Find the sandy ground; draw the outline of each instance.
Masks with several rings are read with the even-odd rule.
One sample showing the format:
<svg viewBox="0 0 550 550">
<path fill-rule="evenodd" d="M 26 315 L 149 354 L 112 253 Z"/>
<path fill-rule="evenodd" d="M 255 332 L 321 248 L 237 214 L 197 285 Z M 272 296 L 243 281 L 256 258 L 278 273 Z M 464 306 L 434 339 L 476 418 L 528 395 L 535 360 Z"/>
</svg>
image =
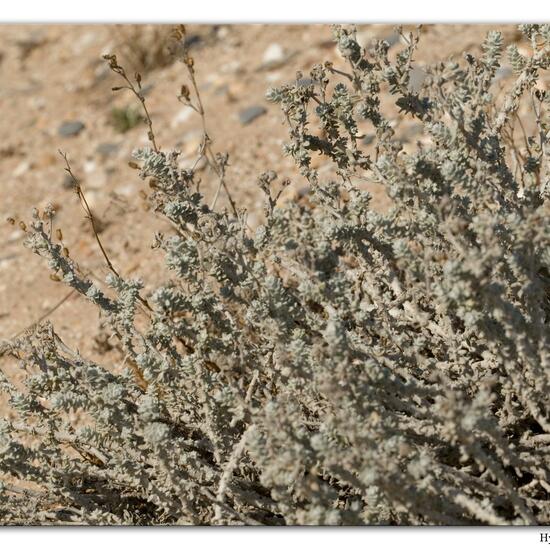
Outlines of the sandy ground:
<svg viewBox="0 0 550 550">
<path fill-rule="evenodd" d="M 146 127 L 141 124 L 123 134 L 112 126 L 112 108 L 125 108 L 136 103 L 128 92 L 113 93 L 110 88 L 120 83 L 100 57 L 105 53 L 118 53 L 120 63 L 130 69 L 138 64 L 140 53 L 154 52 L 159 39 L 169 30 L 150 27 L 136 28 L 104 25 L 72 26 L 0 26 L 0 340 L 10 338 L 43 316 L 69 292 L 66 287 L 51 280 L 45 262 L 23 247 L 24 231 L 3 221 L 9 217 L 28 221 L 32 207 L 52 203 L 57 211 L 55 225 L 63 230 L 65 243 L 82 268 L 101 281 L 106 273 L 103 260 L 74 193 L 67 184 L 59 149 L 66 152 L 103 229 L 101 237 L 113 262 L 124 276 L 140 276 L 147 282 L 146 293 L 158 276 L 158 256 L 150 248 L 154 231 L 164 227 L 162 221 L 146 210 L 140 192 L 146 185 L 128 165 L 133 148 L 147 144 Z M 254 180 L 269 168 L 293 179 L 287 200 L 305 184 L 280 150 L 287 133 L 277 106 L 265 102 L 264 95 L 268 87 L 292 80 L 299 69 L 306 73 L 314 63 L 330 60 L 338 65 L 341 61 L 332 42 L 329 25 L 290 26 L 250 25 L 242 26 L 189 26 L 200 88 L 207 115 L 207 125 L 215 150 L 231 154 L 227 182 L 238 205 L 248 207 L 252 225 L 260 220 L 262 201 Z M 163 149 L 179 148 L 185 163 L 193 160 L 200 142 L 200 119 L 176 100 L 181 85 L 186 82 L 184 67 L 178 62 L 162 66 L 162 51 L 158 60 L 148 60 L 142 75 L 157 139 Z M 100 332 L 97 312 L 79 296 L 73 296 L 48 317 L 66 343 L 90 357 L 102 361 L 102 352 L 96 341 Z M 458 58 L 465 50 L 476 52 L 489 27 L 481 25 L 426 25 L 416 59 L 419 66 L 453 55 Z M 360 26 L 360 39 L 393 38 L 392 25 Z M 247 125 L 240 123 L 239 112 L 251 106 L 263 106 L 267 112 Z M 85 125 L 78 135 L 63 138 L 59 133 L 61 123 L 78 120 Z M 216 178 L 205 168 L 201 174 L 205 196 L 213 197 Z M 507 43 L 520 40 L 514 26 L 500 26 Z M 282 48 L 283 60 L 267 66 L 263 63 L 268 53 Z M 375 189 L 375 203 L 383 209 L 386 197 Z M 0 367 L 7 368 L 8 358 L 1 359 Z"/>
</svg>

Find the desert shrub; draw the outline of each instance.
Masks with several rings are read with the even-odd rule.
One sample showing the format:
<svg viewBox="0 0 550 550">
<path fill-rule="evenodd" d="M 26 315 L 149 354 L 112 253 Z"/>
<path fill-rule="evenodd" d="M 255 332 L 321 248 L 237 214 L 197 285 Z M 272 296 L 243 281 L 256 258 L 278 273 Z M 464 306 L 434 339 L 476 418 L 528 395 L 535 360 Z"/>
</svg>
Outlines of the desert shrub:
<svg viewBox="0 0 550 550">
<path fill-rule="evenodd" d="M 170 50 L 172 26 L 168 25 L 137 25 L 117 25 L 112 27 L 112 38 L 114 42 L 114 48 L 124 60 L 133 70 L 148 71 L 164 67 L 171 64 L 174 60 Z"/>
<path fill-rule="evenodd" d="M 116 131 L 120 133 L 124 133 L 132 129 L 143 121 L 143 117 L 137 108 L 128 106 L 124 108 L 113 108 L 111 111 L 109 121 Z"/>
<path fill-rule="evenodd" d="M 504 42 L 498 32 L 488 34 L 480 55 L 429 66 L 422 88 L 413 93 L 408 85 L 418 36 L 404 34 L 402 50 L 390 61 L 387 42 L 378 42 L 367 52 L 356 42 L 353 29 L 334 27 L 334 37 L 347 66 L 319 65 L 293 83 L 268 92 L 268 98 L 280 105 L 290 132 L 286 150 L 310 186 L 310 205 L 276 200 L 287 183 L 269 170 L 257 180 L 266 197 L 266 222 L 252 234 L 243 211 L 215 211 L 197 190 L 194 171 L 178 168 L 178 153 L 160 151 L 156 144 L 134 152 L 141 176 L 150 182 L 152 210 L 166 217 L 174 230 L 153 239 L 172 277 L 145 297 L 142 281 L 125 279 L 112 269 L 104 289 L 87 279 L 51 235 L 52 212 L 34 212 L 26 245 L 47 260 L 52 273 L 96 305 L 125 350 L 121 367 L 99 365 L 68 349 L 47 322 L 3 348 L 18 358 L 27 374 L 23 390 L 3 375 L 1 389 L 8 394 L 16 419 L 0 423 L 0 470 L 4 475 L 0 504 L 3 523 L 168 524 L 471 524 L 540 524 L 549 523 L 550 367 L 550 273 L 548 95 L 538 85 L 550 62 L 550 26 L 525 25 L 520 27 L 532 49 L 530 57 L 508 48 L 516 79 L 500 100 L 492 92 Z M 406 152 L 379 106 L 383 93 L 425 129 L 413 152 Z M 393 201 L 387 213 L 373 211 L 363 181 L 379 182 Z M 517 146 L 512 129 L 524 98 L 527 102 L 525 145 Z M 310 163 L 315 153 L 334 163 L 335 177 L 323 179 Z M 377 136 L 371 154 L 365 152 L 358 129 L 368 124 Z M 190 86 L 182 88 L 181 97 L 203 115 Z M 223 181 L 226 156 L 210 155 Z M 194 84 L 193 60 L 183 52 L 183 59 Z M 14 479 L 32 482 L 32 488 L 19 488 Z"/>
<path fill-rule="evenodd" d="M 165 24 L 125 24 L 121 25 L 113 25 L 111 35 L 114 50 L 117 51 L 124 64 L 131 70 L 144 72 L 162 68 L 171 65 L 175 60 L 173 33 L 174 26 Z M 205 32 L 201 35 L 197 34 L 187 35 L 180 45 L 188 49 L 201 46 L 203 42 L 208 42 L 212 37 L 213 27 L 204 25 Z"/>
</svg>

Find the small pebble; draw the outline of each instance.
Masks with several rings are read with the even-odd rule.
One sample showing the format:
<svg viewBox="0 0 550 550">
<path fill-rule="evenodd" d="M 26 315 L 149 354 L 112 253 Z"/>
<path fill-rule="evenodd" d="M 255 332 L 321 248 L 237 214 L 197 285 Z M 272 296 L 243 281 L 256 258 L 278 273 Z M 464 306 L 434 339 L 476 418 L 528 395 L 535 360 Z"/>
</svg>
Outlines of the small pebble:
<svg viewBox="0 0 550 550">
<path fill-rule="evenodd" d="M 234 59 L 224 64 L 221 68 L 221 72 L 225 74 L 238 74 L 244 72 L 241 61 Z"/>
<path fill-rule="evenodd" d="M 247 108 L 243 110 L 239 113 L 239 119 L 242 125 L 248 125 L 257 118 L 263 115 L 268 111 L 264 106 L 255 105 Z"/>
<path fill-rule="evenodd" d="M 16 177 L 18 177 L 28 172 L 31 167 L 31 163 L 27 160 L 23 161 L 13 170 L 12 175 Z"/>
<path fill-rule="evenodd" d="M 98 145 L 95 150 L 97 154 L 103 157 L 108 157 L 113 155 L 119 150 L 119 145 L 115 143 L 110 143 L 106 142 Z"/>
<path fill-rule="evenodd" d="M 262 62 L 263 60 L 262 67 L 264 69 L 272 69 L 276 68 L 280 66 L 285 62 L 286 56 L 284 51 L 281 45 L 277 43 L 271 43 L 265 51 L 263 57 Z"/>
<path fill-rule="evenodd" d="M 58 129 L 58 135 L 65 137 L 70 137 L 78 135 L 86 126 L 80 121 L 69 121 L 61 124 L 61 125 Z"/>
<path fill-rule="evenodd" d="M 130 197 L 136 194 L 135 186 L 131 183 L 124 185 L 116 188 L 116 193 L 125 197 Z"/>
<path fill-rule="evenodd" d="M 185 122 L 192 117 L 192 116 L 194 112 L 191 108 L 186 106 L 182 109 L 177 114 L 172 121 L 172 127 L 176 127 Z"/>
<path fill-rule="evenodd" d="M 83 169 L 86 174 L 88 174 L 93 173 L 96 169 L 97 166 L 95 162 L 91 160 L 86 160 L 84 163 Z"/>
</svg>

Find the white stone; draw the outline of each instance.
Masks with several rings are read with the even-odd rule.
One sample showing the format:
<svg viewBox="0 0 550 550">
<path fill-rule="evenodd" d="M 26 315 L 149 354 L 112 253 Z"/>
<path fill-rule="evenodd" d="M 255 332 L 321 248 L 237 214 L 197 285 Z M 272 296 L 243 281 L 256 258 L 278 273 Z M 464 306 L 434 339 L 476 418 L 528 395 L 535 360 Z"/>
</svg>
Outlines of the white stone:
<svg viewBox="0 0 550 550">
<path fill-rule="evenodd" d="M 276 82 L 281 80 L 281 73 L 277 72 L 275 73 L 270 73 L 266 74 L 265 78 L 266 82 L 271 83 Z"/>
<path fill-rule="evenodd" d="M 96 169 L 96 164 L 94 161 L 88 160 L 84 162 L 84 164 L 83 169 L 86 174 L 89 174 L 95 171 Z"/>
<path fill-rule="evenodd" d="M 130 197 L 136 194 L 135 188 L 133 184 L 130 183 L 116 188 L 116 193 L 125 197 Z"/>
<path fill-rule="evenodd" d="M 285 53 L 281 45 L 277 43 L 271 43 L 265 51 L 263 57 L 263 64 L 267 66 L 271 66 L 276 65 L 283 62 L 285 58 Z"/>
<path fill-rule="evenodd" d="M 31 166 L 29 161 L 23 161 L 15 168 L 13 172 L 13 176 L 18 177 L 22 175 L 27 172 L 30 168 Z"/>
<path fill-rule="evenodd" d="M 221 68 L 221 72 L 225 74 L 236 74 L 242 71 L 242 65 L 241 61 L 240 61 L 236 59 L 224 64 Z"/>
<path fill-rule="evenodd" d="M 184 107 L 184 108 L 179 111 L 179 112 L 174 118 L 172 122 L 172 127 L 176 127 L 185 122 L 190 118 L 193 113 L 193 110 L 189 107 Z"/>
</svg>

